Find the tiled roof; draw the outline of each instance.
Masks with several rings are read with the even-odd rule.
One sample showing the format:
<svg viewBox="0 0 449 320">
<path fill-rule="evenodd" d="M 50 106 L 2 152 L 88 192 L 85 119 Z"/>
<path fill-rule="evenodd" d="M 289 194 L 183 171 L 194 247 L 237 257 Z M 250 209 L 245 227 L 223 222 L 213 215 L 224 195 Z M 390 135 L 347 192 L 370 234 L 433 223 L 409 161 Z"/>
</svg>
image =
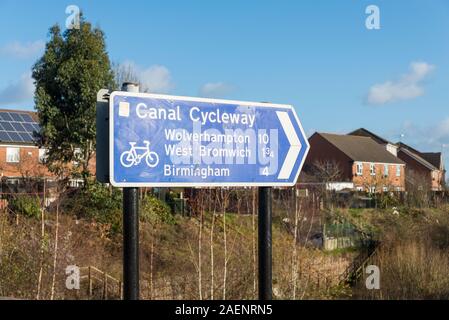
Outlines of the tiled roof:
<svg viewBox="0 0 449 320">
<path fill-rule="evenodd" d="M 397 145 L 399 146 L 401 151 L 402 151 L 430 170 L 440 170 L 442 165 L 442 154 L 440 153 L 423 153 L 413 148 L 408 145 L 401 142 L 400 141 Z"/>
<path fill-rule="evenodd" d="M 360 128 L 350 133 L 348 133 L 348 135 L 357 136 L 370 137 L 380 144 L 393 144 L 387 140 L 383 138 L 364 128 Z"/>
<path fill-rule="evenodd" d="M 442 166 L 442 155 L 440 152 L 432 153 L 428 152 L 430 153 L 421 153 L 421 156 L 426 160 L 437 168 L 440 169 Z"/>
<path fill-rule="evenodd" d="M 351 135 L 341 135 L 322 133 L 317 133 L 344 153 L 354 161 L 393 164 L 405 164 L 404 162 L 387 151 L 384 146 L 381 145 L 371 138 Z"/>
<path fill-rule="evenodd" d="M 406 148 L 401 148 L 400 151 L 406 154 L 410 157 L 412 158 L 423 166 L 430 170 L 438 170 L 436 167 L 423 158 L 418 154 Z"/>
</svg>

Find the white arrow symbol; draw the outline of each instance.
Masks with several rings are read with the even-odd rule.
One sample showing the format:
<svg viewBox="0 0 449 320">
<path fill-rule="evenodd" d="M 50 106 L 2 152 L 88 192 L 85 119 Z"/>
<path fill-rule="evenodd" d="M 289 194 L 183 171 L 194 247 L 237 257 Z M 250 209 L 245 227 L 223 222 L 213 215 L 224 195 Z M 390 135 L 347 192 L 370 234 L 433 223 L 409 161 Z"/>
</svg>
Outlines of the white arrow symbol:
<svg viewBox="0 0 449 320">
<path fill-rule="evenodd" d="M 290 144 L 290 148 L 285 159 L 281 169 L 278 176 L 278 179 L 289 179 L 290 176 L 302 146 L 287 112 L 275 111 L 278 117 L 286 135 Z"/>
</svg>

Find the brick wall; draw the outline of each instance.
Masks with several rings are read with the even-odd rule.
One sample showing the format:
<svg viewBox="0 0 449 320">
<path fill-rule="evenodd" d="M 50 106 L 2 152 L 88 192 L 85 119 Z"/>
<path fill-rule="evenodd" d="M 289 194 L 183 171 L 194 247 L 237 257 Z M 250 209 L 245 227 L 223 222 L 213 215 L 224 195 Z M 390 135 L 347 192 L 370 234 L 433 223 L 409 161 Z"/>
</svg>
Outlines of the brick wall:
<svg viewBox="0 0 449 320">
<path fill-rule="evenodd" d="M 30 146 L 10 146 L 16 148 L 20 148 L 20 161 L 17 163 L 13 163 L 7 162 L 7 146 L 0 146 L 0 173 L 1 177 L 50 177 L 52 176 L 47 169 L 43 164 L 39 163 L 39 148 Z"/>
<path fill-rule="evenodd" d="M 305 162 L 306 167 L 311 167 L 317 162 L 328 162 L 337 164 L 341 172 L 341 181 L 352 181 L 352 177 L 353 173 L 352 168 L 353 161 L 345 154 L 318 134 L 314 134 L 309 140 L 311 147 L 308 155 Z"/>
<path fill-rule="evenodd" d="M 397 191 L 399 187 L 401 192 L 405 190 L 405 166 L 400 164 L 400 174 L 399 178 L 396 174 L 397 166 L 396 164 L 388 164 L 388 176 L 386 176 L 385 164 L 374 164 L 375 170 L 375 176 L 371 175 L 371 168 L 370 163 L 363 163 L 362 175 L 357 175 L 357 161 L 352 167 L 353 176 L 354 176 L 353 180 L 355 187 L 363 188 L 364 191 L 368 191 L 369 187 L 376 187 L 376 191 L 379 192 L 383 191 L 383 187 L 387 187 L 389 191 Z"/>
</svg>

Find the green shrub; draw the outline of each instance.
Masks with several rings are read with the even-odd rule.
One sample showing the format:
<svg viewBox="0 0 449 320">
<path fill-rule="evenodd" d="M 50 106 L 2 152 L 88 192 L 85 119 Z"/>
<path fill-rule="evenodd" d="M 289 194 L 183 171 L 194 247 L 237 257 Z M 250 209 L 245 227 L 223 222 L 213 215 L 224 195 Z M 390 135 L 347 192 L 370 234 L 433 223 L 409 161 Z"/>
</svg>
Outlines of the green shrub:
<svg viewBox="0 0 449 320">
<path fill-rule="evenodd" d="M 87 188 L 76 190 L 76 193 L 68 194 L 62 204 L 64 211 L 76 216 L 93 220 L 96 222 L 103 224 L 109 224 L 112 233 L 120 233 L 122 229 L 122 193 L 121 189 L 115 188 L 110 189 L 108 186 L 96 182 L 88 184 Z"/>
<path fill-rule="evenodd" d="M 41 205 L 39 197 L 26 195 L 14 197 L 9 203 L 9 207 L 14 213 L 21 214 L 28 217 L 33 218 L 39 218 L 41 214 Z"/>
<path fill-rule="evenodd" d="M 141 203 L 140 210 L 140 217 L 142 221 L 147 222 L 153 224 L 159 223 L 163 223 L 174 224 L 175 220 L 172 214 L 171 215 L 171 210 L 169 206 L 164 202 L 152 196 L 147 196 L 149 197 L 144 198 Z"/>
</svg>

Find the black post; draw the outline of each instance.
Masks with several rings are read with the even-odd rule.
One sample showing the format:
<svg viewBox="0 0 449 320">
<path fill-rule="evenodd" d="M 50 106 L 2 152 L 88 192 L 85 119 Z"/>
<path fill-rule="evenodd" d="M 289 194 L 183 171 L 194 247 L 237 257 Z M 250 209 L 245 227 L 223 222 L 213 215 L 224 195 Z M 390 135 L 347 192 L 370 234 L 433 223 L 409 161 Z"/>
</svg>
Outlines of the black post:
<svg viewBox="0 0 449 320">
<path fill-rule="evenodd" d="M 130 188 L 123 188 L 123 296 L 124 300 L 138 300 L 140 288 L 139 287 L 139 189 L 134 187 Z M 133 83 L 124 83 L 122 86 L 122 91 L 133 92 L 139 92 L 139 86 Z"/>
<path fill-rule="evenodd" d="M 258 228 L 259 263 L 259 300 L 272 300 L 272 187 L 259 187 L 259 205 Z"/>
<path fill-rule="evenodd" d="M 138 188 L 124 188 L 123 191 L 123 248 L 123 273 L 124 295 L 124 300 L 139 300 L 139 226 L 138 203 Z"/>
</svg>

